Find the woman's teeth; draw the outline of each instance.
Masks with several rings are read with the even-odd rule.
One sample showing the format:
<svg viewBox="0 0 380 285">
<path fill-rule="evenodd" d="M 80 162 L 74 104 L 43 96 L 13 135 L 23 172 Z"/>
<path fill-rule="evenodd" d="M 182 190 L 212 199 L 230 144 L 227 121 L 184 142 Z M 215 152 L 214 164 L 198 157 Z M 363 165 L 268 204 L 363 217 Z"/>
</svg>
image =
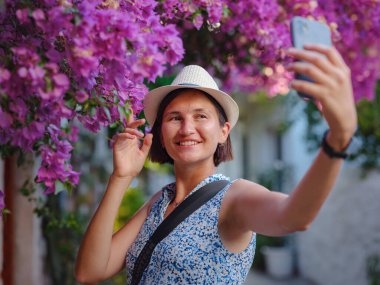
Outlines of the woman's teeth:
<svg viewBox="0 0 380 285">
<path fill-rule="evenodd" d="M 198 144 L 198 142 L 194 141 L 186 141 L 182 142 L 179 142 L 179 145 L 182 146 L 189 146 Z"/>
</svg>

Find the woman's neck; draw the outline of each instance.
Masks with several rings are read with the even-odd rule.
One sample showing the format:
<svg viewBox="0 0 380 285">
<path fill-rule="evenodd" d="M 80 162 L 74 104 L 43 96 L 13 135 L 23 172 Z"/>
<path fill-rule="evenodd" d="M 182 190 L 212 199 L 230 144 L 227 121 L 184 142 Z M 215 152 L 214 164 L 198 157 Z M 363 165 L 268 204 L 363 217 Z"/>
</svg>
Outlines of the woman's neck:
<svg viewBox="0 0 380 285">
<path fill-rule="evenodd" d="M 212 165 L 206 165 L 200 166 L 198 165 L 193 167 L 189 166 L 183 167 L 185 166 L 174 165 L 174 170 L 176 181 L 176 196 L 174 200 L 178 203 L 182 202 L 183 200 L 194 188 L 197 185 L 203 180 L 209 176 L 214 174 L 216 172 L 216 168 L 212 162 Z"/>
</svg>

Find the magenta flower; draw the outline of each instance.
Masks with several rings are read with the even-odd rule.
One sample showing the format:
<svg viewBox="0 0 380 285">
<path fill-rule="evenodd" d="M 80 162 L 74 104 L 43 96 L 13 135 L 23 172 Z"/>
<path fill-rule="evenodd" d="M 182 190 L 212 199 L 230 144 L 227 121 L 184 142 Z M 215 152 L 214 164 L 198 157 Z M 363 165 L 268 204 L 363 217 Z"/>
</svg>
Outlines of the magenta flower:
<svg viewBox="0 0 380 285">
<path fill-rule="evenodd" d="M 0 191 L 0 211 L 2 211 L 5 207 L 4 196 L 5 196 L 3 191 L 1 189 Z"/>
<path fill-rule="evenodd" d="M 325 21 L 331 28 L 334 42 L 351 68 L 356 100 L 373 99 L 375 82 L 380 78 L 380 2 L 371 0 L 345 1 L 322 0 L 318 1 L 300 0 L 293 1 L 259 0 L 234 1 L 230 0 L 171 0 L 159 1 L 151 0 L 117 1 L 111 7 L 109 1 L 56 1 L 46 0 L 22 2 L 6 0 L 5 6 L 6 13 L 0 14 L 0 95 L 0 147 L 8 145 L 27 151 L 37 151 L 41 156 L 41 165 L 37 174 L 37 181 L 45 185 L 45 193 L 54 193 L 57 181 L 69 185 L 77 185 L 79 177 L 70 164 L 72 145 L 77 138 L 78 129 L 71 126 L 73 121 L 78 121 L 87 129 L 94 132 L 117 121 L 125 124 L 125 108 L 131 108 L 135 114 L 141 113 L 143 99 L 148 90 L 144 82 L 153 82 L 169 68 L 181 61 L 185 53 L 183 40 L 192 61 L 205 66 L 211 73 L 220 75 L 224 90 L 253 92 L 263 88 L 270 96 L 285 92 L 287 84 L 292 78 L 282 68 L 288 61 L 283 50 L 291 45 L 289 30 L 289 20 L 293 15 L 305 16 Z M 193 42 L 188 42 L 187 36 L 189 32 L 207 36 L 207 43 L 201 51 L 192 49 Z M 63 132 L 68 123 L 71 133 Z"/>
<path fill-rule="evenodd" d="M 13 121 L 13 120 L 12 116 L 8 113 L 3 111 L 1 107 L 0 108 L 0 128 L 6 129 L 10 127 Z"/>
</svg>

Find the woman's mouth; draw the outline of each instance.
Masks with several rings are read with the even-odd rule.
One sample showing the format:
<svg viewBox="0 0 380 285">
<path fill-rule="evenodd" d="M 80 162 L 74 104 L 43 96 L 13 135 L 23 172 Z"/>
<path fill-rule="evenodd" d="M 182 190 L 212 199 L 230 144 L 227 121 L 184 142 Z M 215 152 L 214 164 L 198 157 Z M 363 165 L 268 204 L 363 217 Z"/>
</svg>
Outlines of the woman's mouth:
<svg viewBox="0 0 380 285">
<path fill-rule="evenodd" d="M 193 146 L 199 144 L 200 142 L 192 140 L 188 141 L 183 141 L 177 142 L 177 145 L 182 146 Z"/>
</svg>

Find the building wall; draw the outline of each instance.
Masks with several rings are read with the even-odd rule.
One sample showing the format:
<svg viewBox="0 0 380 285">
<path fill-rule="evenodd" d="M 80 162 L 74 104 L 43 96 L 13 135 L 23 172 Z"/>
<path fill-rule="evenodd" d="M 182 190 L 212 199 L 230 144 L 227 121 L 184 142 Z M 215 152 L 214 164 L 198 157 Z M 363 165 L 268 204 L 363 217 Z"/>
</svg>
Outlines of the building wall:
<svg viewBox="0 0 380 285">
<path fill-rule="evenodd" d="M 295 235 L 297 261 L 297 265 L 300 275 L 313 281 L 317 284 L 340 285 L 367 285 L 367 258 L 372 254 L 380 255 L 380 224 L 378 216 L 380 215 L 380 171 L 369 172 L 365 178 L 361 177 L 361 169 L 353 163 L 345 162 L 334 189 L 327 199 L 320 212 L 308 230 Z M 284 142 L 284 158 L 293 168 L 293 180 L 289 186 L 289 190 L 296 185 L 312 163 L 316 153 L 307 152 L 304 136 L 306 126 L 305 119 L 301 116 L 286 135 Z"/>
<path fill-rule="evenodd" d="M 364 180 L 360 176 L 360 171 L 356 166 L 346 165 L 343 170 L 333 191 L 313 224 L 308 230 L 298 236 L 299 262 L 301 274 L 313 280 L 318 284 L 341 285 L 363 285 L 368 284 L 366 275 L 367 269 L 366 265 L 368 257 L 372 254 L 380 255 L 380 224 L 379 220 L 380 208 L 380 172 L 371 172 Z"/>
<path fill-rule="evenodd" d="M 367 257 L 374 254 L 380 255 L 380 172 L 371 172 L 364 180 L 361 176 L 360 169 L 352 163 L 345 162 L 337 183 L 317 217 L 308 230 L 291 236 L 291 240 L 294 244 L 296 256 L 296 265 L 301 276 L 312 281 L 318 285 L 367 285 Z M 251 105 L 248 112 L 243 113 L 242 119 L 237 126 L 232 135 L 235 154 L 234 161 L 221 165 L 220 170 L 233 178 L 244 177 L 256 181 L 259 174 L 275 166 L 276 162 L 274 134 L 273 130 L 278 122 L 285 116 L 281 109 L 261 109 Z M 314 159 L 316 152 L 308 152 L 304 137 L 306 126 L 301 104 L 299 109 L 293 109 L 291 114 L 285 114 L 294 117 L 292 126 L 283 138 L 283 161 L 290 166 L 291 171 L 283 190 L 290 193 L 302 178 Z M 248 146 L 244 150 L 242 141 L 246 137 Z M 248 163 L 244 165 L 244 158 Z M 326 125 L 320 128 L 326 129 Z"/>
</svg>

